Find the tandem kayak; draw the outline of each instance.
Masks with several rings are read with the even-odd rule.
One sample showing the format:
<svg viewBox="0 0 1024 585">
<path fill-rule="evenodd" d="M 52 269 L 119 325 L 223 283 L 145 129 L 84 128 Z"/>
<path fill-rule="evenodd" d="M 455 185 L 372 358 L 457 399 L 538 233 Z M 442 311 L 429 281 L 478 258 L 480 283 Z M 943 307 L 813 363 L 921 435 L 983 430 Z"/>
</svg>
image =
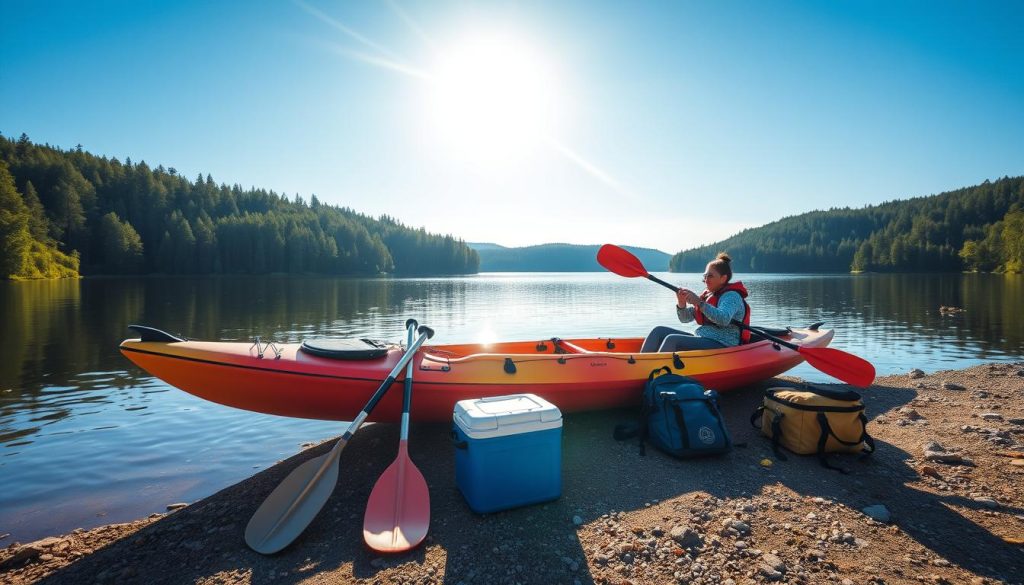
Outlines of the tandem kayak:
<svg viewBox="0 0 1024 585">
<path fill-rule="evenodd" d="M 805 361 L 799 353 L 766 339 L 730 348 L 663 353 L 639 353 L 643 338 L 552 339 L 482 344 L 423 345 L 414 357 L 416 396 L 412 417 L 419 421 L 449 421 L 458 400 L 524 393 L 537 394 L 566 413 L 637 405 L 649 373 L 663 367 L 698 380 L 705 386 L 723 392 L 774 377 Z M 188 393 L 213 402 L 245 410 L 289 417 L 329 420 L 352 420 L 403 355 L 403 348 L 395 343 L 362 354 L 316 350 L 315 344 L 278 344 L 185 340 L 148 327 L 132 326 L 142 336 L 121 342 L 120 351 L 143 370 Z M 835 332 L 813 326 L 773 332 L 784 340 L 801 347 L 826 347 Z M 368 420 L 398 422 L 402 409 L 402 392 L 386 394 Z"/>
</svg>

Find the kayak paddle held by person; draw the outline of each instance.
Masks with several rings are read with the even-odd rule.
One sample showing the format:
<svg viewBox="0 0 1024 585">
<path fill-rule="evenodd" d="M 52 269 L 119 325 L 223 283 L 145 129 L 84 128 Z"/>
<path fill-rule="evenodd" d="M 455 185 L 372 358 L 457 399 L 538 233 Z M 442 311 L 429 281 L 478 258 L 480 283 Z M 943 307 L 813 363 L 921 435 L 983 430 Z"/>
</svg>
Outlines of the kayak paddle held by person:
<svg viewBox="0 0 1024 585">
<path fill-rule="evenodd" d="M 745 299 L 748 293 L 742 282 L 732 282 L 731 256 L 723 252 L 707 264 L 703 277 L 706 288 L 700 295 L 684 287 L 678 290 L 676 307 L 679 320 L 684 323 L 697 321 L 696 335 L 663 326 L 655 327 L 645 339 L 641 352 L 666 352 L 720 348 L 734 346 L 749 342 L 751 333 L 732 324 L 733 319 L 749 326 L 750 320 L 750 308 Z"/>
</svg>

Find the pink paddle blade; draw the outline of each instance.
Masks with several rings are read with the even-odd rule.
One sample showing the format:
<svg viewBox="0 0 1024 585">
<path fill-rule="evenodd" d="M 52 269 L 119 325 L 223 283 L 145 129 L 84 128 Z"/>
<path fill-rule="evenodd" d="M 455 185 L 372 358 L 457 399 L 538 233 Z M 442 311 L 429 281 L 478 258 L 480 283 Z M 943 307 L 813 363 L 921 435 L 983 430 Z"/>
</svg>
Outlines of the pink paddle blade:
<svg viewBox="0 0 1024 585">
<path fill-rule="evenodd" d="M 401 441 L 398 457 L 379 477 L 370 495 L 365 511 L 363 533 L 366 544 L 374 550 L 381 552 L 401 552 L 409 550 L 420 544 L 428 533 L 430 520 L 430 505 L 428 488 L 424 477 L 408 456 L 406 441 Z"/>
</svg>

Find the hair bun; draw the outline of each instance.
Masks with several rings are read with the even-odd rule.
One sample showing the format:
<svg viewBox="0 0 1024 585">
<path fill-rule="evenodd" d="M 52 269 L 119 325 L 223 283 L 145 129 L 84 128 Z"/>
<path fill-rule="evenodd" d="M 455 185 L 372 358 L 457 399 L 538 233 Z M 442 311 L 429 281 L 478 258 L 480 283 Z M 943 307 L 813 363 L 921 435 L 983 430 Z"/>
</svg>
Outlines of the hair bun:
<svg viewBox="0 0 1024 585">
<path fill-rule="evenodd" d="M 729 263 L 731 263 L 731 258 L 728 253 L 724 252 L 720 252 L 715 259 L 720 260 Z"/>
</svg>

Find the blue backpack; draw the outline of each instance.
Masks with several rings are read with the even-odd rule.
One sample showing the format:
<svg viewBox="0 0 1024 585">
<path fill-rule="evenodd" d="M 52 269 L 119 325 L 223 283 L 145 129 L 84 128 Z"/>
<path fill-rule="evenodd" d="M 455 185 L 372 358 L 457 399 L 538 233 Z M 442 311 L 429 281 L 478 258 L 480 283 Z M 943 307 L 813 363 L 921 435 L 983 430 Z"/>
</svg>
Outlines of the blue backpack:
<svg viewBox="0 0 1024 585">
<path fill-rule="evenodd" d="M 722 454 L 731 450 L 732 442 L 717 405 L 718 392 L 706 389 L 692 378 L 672 373 L 668 366 L 651 371 L 644 390 L 640 424 L 628 426 L 620 425 L 615 429 L 615 438 L 620 440 L 636 436 L 640 439 L 640 454 L 645 455 L 644 442 L 648 441 L 661 450 L 677 458 L 689 458 Z M 664 375 L 658 375 L 664 369 Z"/>
</svg>

